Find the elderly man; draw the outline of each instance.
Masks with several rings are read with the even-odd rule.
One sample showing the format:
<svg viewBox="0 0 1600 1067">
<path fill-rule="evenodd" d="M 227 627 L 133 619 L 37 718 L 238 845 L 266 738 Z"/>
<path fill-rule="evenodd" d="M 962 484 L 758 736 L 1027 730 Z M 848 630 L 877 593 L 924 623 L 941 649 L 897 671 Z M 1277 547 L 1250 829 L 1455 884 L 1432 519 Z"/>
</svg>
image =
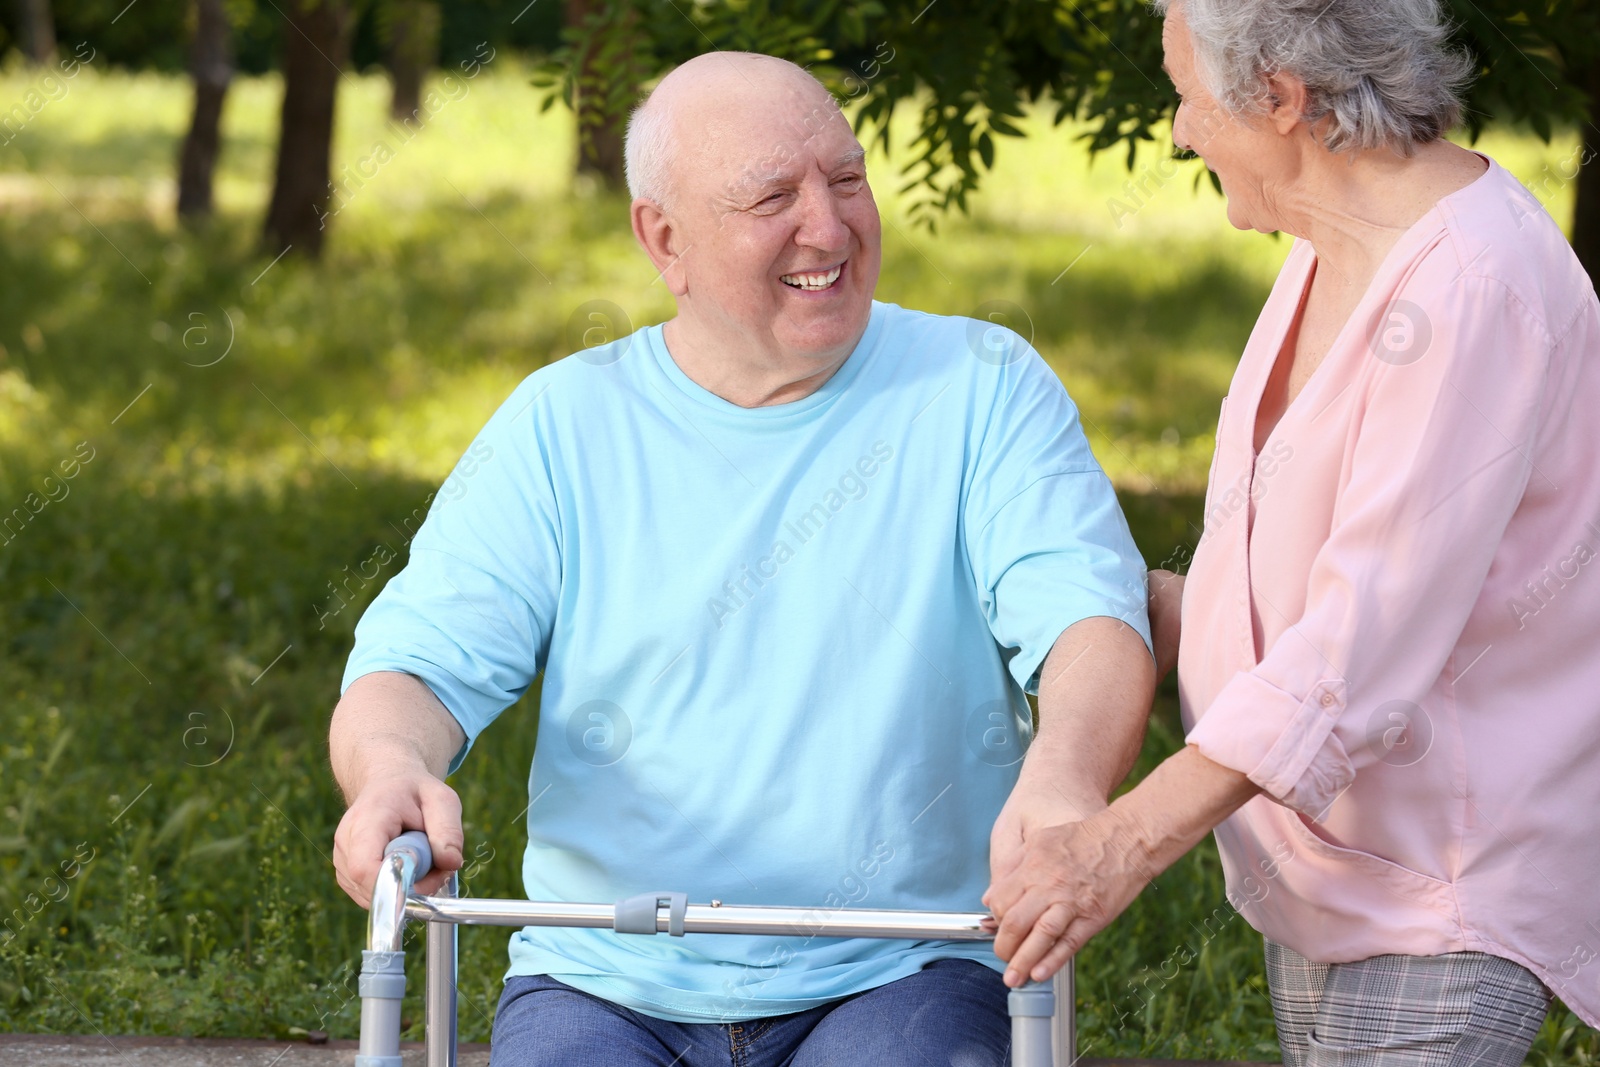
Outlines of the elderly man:
<svg viewBox="0 0 1600 1067">
<path fill-rule="evenodd" d="M 461 864 L 460 802 L 442 779 L 460 766 L 472 741 L 544 671 L 522 875 L 530 898 L 601 902 L 662 887 L 743 904 L 972 910 L 1037 829 L 1098 813 L 1136 755 L 1153 683 L 1141 561 L 1061 384 L 1021 339 L 988 323 L 931 316 L 872 301 L 881 256 L 879 219 L 857 141 L 830 95 L 802 69 L 770 57 L 715 52 L 668 75 L 631 120 L 627 150 L 634 234 L 677 301 L 671 321 L 536 371 L 516 390 L 471 446 L 475 469 L 452 500 L 435 503 L 407 564 L 362 618 L 331 733 L 333 768 L 351 804 L 334 842 L 341 885 L 365 904 L 384 841 L 407 827 L 426 830 L 445 871 Z M 609 931 L 528 928 L 515 934 L 494 1033 L 494 1064 L 1003 1064 L 1008 1042 L 1005 991 L 1023 982 L 984 943 L 753 937 L 620 938 Z M 1032 724 L 1023 691 L 1037 687 L 1040 727 L 1022 761 Z M 1030 936 L 1049 946 L 1062 933 L 1043 921 Z"/>
</svg>

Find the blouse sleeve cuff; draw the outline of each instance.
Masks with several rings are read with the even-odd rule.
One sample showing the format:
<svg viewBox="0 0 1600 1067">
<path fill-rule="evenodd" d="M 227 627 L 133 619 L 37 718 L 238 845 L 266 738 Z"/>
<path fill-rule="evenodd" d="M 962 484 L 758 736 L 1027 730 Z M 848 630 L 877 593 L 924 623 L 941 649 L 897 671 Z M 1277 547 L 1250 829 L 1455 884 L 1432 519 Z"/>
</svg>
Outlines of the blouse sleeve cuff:
<svg viewBox="0 0 1600 1067">
<path fill-rule="evenodd" d="M 1304 698 L 1285 691 L 1250 672 L 1240 672 L 1225 686 L 1186 737 L 1207 759 L 1244 774 L 1277 802 L 1318 820 L 1353 780 L 1356 771 L 1334 728 L 1346 705 L 1346 685 L 1342 679 L 1325 679 L 1316 683 Z"/>
</svg>

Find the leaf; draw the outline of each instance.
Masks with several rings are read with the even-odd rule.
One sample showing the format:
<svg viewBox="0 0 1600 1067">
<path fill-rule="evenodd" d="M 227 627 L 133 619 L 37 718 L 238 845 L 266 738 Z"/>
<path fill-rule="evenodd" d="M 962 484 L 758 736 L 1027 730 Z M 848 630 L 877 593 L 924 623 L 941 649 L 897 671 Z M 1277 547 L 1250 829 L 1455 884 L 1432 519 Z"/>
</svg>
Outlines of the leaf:
<svg viewBox="0 0 1600 1067">
<path fill-rule="evenodd" d="M 210 808 L 210 799 L 203 794 L 198 794 L 187 799 L 175 808 L 165 821 L 156 836 L 154 843 L 160 845 L 183 831 L 198 816 Z"/>
<path fill-rule="evenodd" d="M 999 114 L 991 114 L 988 121 L 990 128 L 999 133 L 1009 136 L 1021 137 L 1025 136 L 1024 131 Z"/>
<path fill-rule="evenodd" d="M 196 846 L 183 855 L 179 863 L 186 863 L 192 860 L 214 860 L 242 850 L 249 842 L 248 833 L 235 836 L 209 840 Z"/>
<path fill-rule="evenodd" d="M 73 732 L 73 727 L 68 724 L 58 735 L 52 743 L 51 749 L 39 771 L 40 780 L 47 779 L 54 766 L 72 740 Z"/>
</svg>

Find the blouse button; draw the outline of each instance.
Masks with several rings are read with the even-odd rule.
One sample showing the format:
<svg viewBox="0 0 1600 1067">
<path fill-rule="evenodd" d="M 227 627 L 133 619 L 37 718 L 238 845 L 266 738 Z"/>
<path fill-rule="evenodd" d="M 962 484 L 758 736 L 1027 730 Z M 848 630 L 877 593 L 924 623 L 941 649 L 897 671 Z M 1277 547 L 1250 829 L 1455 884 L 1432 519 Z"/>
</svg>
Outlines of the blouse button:
<svg viewBox="0 0 1600 1067">
<path fill-rule="evenodd" d="M 1335 696 L 1331 693 L 1325 691 L 1320 698 L 1320 702 L 1323 707 L 1330 707 L 1334 705 L 1336 701 Z"/>
</svg>

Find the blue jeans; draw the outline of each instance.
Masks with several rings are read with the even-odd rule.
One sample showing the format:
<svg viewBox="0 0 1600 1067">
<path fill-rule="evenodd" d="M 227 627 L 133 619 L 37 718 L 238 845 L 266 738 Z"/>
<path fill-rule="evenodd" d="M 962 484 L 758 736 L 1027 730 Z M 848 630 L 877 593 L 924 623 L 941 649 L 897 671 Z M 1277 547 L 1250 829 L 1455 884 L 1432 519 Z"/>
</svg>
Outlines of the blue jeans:
<svg viewBox="0 0 1600 1067">
<path fill-rule="evenodd" d="M 951 958 L 934 961 L 919 972 L 871 990 L 801 1012 L 736 1023 L 680 1023 L 661 1020 L 582 992 L 548 976 L 515 976 L 507 980 L 494 1021 L 490 1067 L 859 1067 L 1006 1067 L 1010 1034 L 1006 988 L 997 972 L 975 961 Z"/>
</svg>

